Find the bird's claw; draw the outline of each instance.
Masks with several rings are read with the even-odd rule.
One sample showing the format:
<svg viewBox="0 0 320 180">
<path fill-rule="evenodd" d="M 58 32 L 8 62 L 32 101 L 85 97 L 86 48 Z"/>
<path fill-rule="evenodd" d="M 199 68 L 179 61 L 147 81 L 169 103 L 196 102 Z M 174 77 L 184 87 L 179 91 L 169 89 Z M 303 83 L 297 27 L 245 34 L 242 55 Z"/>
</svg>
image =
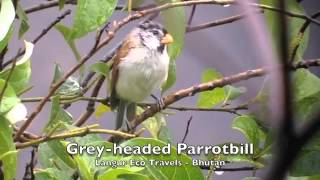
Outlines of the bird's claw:
<svg viewBox="0 0 320 180">
<path fill-rule="evenodd" d="M 163 98 L 158 99 L 158 97 L 156 101 L 158 102 L 156 102 L 159 109 L 162 110 L 164 109 L 165 105 Z"/>
</svg>

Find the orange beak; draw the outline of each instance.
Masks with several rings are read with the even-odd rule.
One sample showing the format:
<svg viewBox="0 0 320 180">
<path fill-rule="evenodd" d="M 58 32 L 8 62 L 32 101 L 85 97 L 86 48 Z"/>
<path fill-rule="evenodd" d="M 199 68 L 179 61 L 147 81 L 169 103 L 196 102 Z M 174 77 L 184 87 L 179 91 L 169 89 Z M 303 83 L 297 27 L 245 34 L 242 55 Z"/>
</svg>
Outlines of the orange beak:
<svg viewBox="0 0 320 180">
<path fill-rule="evenodd" d="M 163 44 L 169 44 L 173 42 L 174 41 L 172 36 L 168 33 L 161 39 L 160 43 Z"/>
</svg>

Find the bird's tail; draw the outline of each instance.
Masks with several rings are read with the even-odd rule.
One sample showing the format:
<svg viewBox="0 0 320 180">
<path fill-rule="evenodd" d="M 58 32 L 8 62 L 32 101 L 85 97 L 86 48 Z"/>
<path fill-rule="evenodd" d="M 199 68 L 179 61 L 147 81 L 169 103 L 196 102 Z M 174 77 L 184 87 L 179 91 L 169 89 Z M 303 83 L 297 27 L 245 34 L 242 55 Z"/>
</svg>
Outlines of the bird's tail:
<svg viewBox="0 0 320 180">
<path fill-rule="evenodd" d="M 117 108 L 116 125 L 116 129 L 123 128 L 121 127 L 125 126 L 127 131 L 129 131 L 133 130 L 130 123 L 134 118 L 136 114 L 136 103 L 130 103 L 124 100 L 119 100 L 118 109 Z"/>
<path fill-rule="evenodd" d="M 121 100 L 119 100 L 118 109 L 117 107 L 116 123 L 116 129 L 122 128 L 126 111 L 127 107 L 127 103 L 125 101 Z"/>
</svg>

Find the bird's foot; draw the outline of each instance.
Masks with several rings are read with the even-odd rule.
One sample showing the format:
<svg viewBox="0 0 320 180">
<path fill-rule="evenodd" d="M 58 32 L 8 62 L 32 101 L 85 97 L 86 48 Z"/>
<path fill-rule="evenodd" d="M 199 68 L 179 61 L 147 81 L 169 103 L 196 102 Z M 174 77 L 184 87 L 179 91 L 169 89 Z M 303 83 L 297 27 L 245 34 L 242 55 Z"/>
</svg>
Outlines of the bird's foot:
<svg viewBox="0 0 320 180">
<path fill-rule="evenodd" d="M 156 101 L 156 103 L 159 109 L 162 110 L 164 109 L 165 105 L 164 101 L 162 97 L 159 98 L 152 94 L 151 97 L 152 95 L 152 99 L 153 97 Z"/>
</svg>

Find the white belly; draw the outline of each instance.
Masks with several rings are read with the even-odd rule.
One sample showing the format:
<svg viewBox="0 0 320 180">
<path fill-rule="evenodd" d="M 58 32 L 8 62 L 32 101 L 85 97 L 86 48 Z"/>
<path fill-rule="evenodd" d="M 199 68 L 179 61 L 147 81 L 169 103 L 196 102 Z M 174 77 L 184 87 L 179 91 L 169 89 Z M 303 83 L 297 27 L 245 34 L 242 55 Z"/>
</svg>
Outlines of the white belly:
<svg viewBox="0 0 320 180">
<path fill-rule="evenodd" d="M 118 80 L 116 86 L 117 95 L 121 98 L 133 102 L 140 102 L 150 95 L 155 89 L 160 88 L 162 84 L 166 81 L 168 72 L 169 60 L 167 53 L 164 53 L 161 57 L 160 53 L 155 51 L 151 53 L 147 53 L 148 50 L 144 48 L 140 48 L 131 51 L 126 58 L 131 60 L 124 59 L 119 65 L 119 73 Z M 143 57 L 137 55 L 146 55 Z M 164 51 L 166 52 L 166 48 Z"/>
</svg>

